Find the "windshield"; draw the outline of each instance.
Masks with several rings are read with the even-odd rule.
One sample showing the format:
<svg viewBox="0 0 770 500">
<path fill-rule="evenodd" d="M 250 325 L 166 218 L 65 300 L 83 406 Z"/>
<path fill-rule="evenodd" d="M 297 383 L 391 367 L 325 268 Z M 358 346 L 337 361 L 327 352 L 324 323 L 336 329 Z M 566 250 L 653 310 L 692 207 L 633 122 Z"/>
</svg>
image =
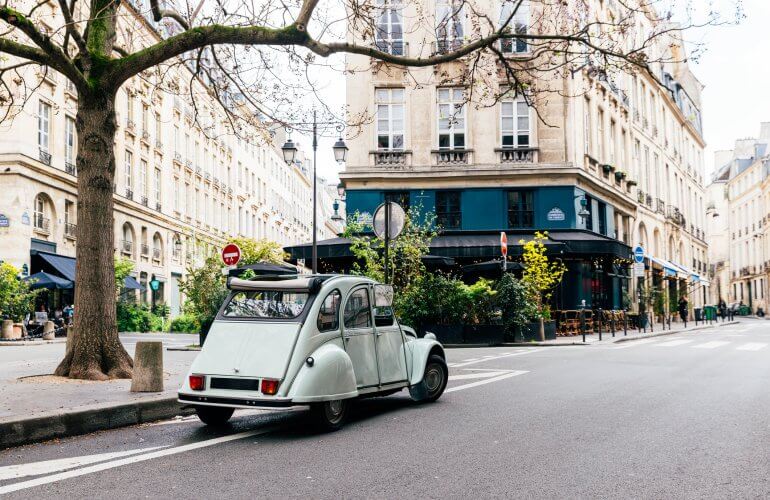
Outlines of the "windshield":
<svg viewBox="0 0 770 500">
<path fill-rule="evenodd" d="M 290 319 L 298 317 L 302 312 L 308 301 L 309 294 L 304 292 L 272 291 L 241 291 L 232 295 L 223 312 L 224 317 L 257 318 Z"/>
</svg>

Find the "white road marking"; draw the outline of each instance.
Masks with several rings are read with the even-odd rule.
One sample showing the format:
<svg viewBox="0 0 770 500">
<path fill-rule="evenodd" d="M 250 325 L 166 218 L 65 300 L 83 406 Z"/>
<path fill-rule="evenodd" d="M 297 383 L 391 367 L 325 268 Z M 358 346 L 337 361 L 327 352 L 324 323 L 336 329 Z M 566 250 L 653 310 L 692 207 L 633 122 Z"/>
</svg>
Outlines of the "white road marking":
<svg viewBox="0 0 770 500">
<path fill-rule="evenodd" d="M 705 349 L 712 349 L 716 348 L 721 347 L 730 343 L 731 342 L 721 341 L 713 341 L 702 344 L 696 345 L 690 347 Z"/>
<path fill-rule="evenodd" d="M 182 453 L 215 445 L 265 434 L 278 428 L 278 426 L 272 426 L 263 429 L 238 433 L 170 448 L 163 449 L 152 452 L 94 465 L 74 470 L 54 474 L 31 480 L 0 486 L 0 495 L 31 488 L 110 469 L 158 458 Z"/>
<path fill-rule="evenodd" d="M 461 360 L 464 362 L 474 362 L 479 360 L 479 358 L 468 358 L 470 359 Z"/>
<path fill-rule="evenodd" d="M 656 345 L 656 347 L 672 347 L 681 345 L 689 343 L 694 341 L 691 339 L 676 339 L 678 340 L 673 340 L 669 341 L 659 344 Z"/>
<path fill-rule="evenodd" d="M 528 371 L 523 371 L 518 370 L 495 377 L 458 386 L 453 387 L 445 390 L 445 393 L 449 393 L 474 387 L 498 381 L 528 373 Z M 0 494 L 2 491 L 0 488 Z"/>
<path fill-rule="evenodd" d="M 48 474 L 78 467 L 98 462 L 103 462 L 131 455 L 148 452 L 167 447 L 168 446 L 161 446 L 106 453 L 61 459 L 48 460 L 38 462 L 0 467 L 0 481 L 36 475 Z"/>
<path fill-rule="evenodd" d="M 522 351 L 518 351 L 506 353 L 499 355 L 493 358 L 486 358 L 477 360 L 469 361 L 465 361 L 461 363 L 456 363 L 452 366 L 456 368 L 466 366 L 478 363 L 483 362 L 501 359 L 513 356 L 522 355 L 537 352 L 543 349 L 534 349 Z"/>
<path fill-rule="evenodd" d="M 754 351 L 758 351 L 766 347 L 768 345 L 765 343 L 746 343 L 736 348 L 736 350 Z"/>
<path fill-rule="evenodd" d="M 488 371 L 473 373 L 469 373 L 449 376 L 449 381 L 460 380 L 472 379 L 477 378 L 488 378 L 497 376 L 508 373 L 507 369 L 506 371 Z"/>
<path fill-rule="evenodd" d="M 611 349 L 624 349 L 640 345 L 642 345 L 661 341 L 657 338 L 649 338 L 647 339 L 643 339 L 631 341 L 626 341 L 620 345 L 611 347 Z"/>
</svg>

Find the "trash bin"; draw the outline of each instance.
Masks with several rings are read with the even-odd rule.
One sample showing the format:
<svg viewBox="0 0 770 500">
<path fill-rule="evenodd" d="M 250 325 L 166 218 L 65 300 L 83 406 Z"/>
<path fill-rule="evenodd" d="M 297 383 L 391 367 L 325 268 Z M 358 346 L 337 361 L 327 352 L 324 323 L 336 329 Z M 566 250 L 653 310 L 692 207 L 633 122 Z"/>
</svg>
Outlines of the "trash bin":
<svg viewBox="0 0 770 500">
<path fill-rule="evenodd" d="M 712 321 L 716 320 L 717 307 L 713 306 L 705 306 L 704 309 L 704 319 L 707 321 Z"/>
<path fill-rule="evenodd" d="M 744 305 L 742 306 L 740 306 L 738 314 L 742 316 L 745 316 L 750 314 L 750 310 L 748 306 Z"/>
<path fill-rule="evenodd" d="M 702 316 L 703 310 L 700 308 L 694 308 L 693 313 L 694 311 L 694 318 L 696 322 L 703 321 L 703 314 Z"/>
</svg>

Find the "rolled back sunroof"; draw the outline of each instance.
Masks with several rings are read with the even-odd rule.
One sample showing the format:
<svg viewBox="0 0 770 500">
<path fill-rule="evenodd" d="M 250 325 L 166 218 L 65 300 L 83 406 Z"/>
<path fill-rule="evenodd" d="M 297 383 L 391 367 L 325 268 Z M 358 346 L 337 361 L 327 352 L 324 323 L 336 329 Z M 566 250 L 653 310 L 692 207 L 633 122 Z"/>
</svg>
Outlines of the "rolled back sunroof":
<svg viewBox="0 0 770 500">
<path fill-rule="evenodd" d="M 280 280 L 247 280 L 236 278 L 230 278 L 228 285 L 231 290 L 246 291 L 267 291 L 274 290 L 279 291 L 306 292 L 308 293 L 316 291 L 322 281 L 319 277 L 309 277 L 307 278 L 299 278 Z"/>
</svg>

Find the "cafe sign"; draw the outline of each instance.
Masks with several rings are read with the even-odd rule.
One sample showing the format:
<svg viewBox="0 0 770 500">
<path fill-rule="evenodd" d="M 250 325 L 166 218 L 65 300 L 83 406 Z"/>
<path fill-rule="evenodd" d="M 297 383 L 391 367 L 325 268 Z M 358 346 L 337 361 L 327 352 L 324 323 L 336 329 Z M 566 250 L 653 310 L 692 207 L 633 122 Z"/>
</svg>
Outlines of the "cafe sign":
<svg viewBox="0 0 770 500">
<path fill-rule="evenodd" d="M 565 221 L 565 213 L 558 207 L 553 207 L 547 214 L 547 221 L 551 222 L 554 221 Z"/>
</svg>

